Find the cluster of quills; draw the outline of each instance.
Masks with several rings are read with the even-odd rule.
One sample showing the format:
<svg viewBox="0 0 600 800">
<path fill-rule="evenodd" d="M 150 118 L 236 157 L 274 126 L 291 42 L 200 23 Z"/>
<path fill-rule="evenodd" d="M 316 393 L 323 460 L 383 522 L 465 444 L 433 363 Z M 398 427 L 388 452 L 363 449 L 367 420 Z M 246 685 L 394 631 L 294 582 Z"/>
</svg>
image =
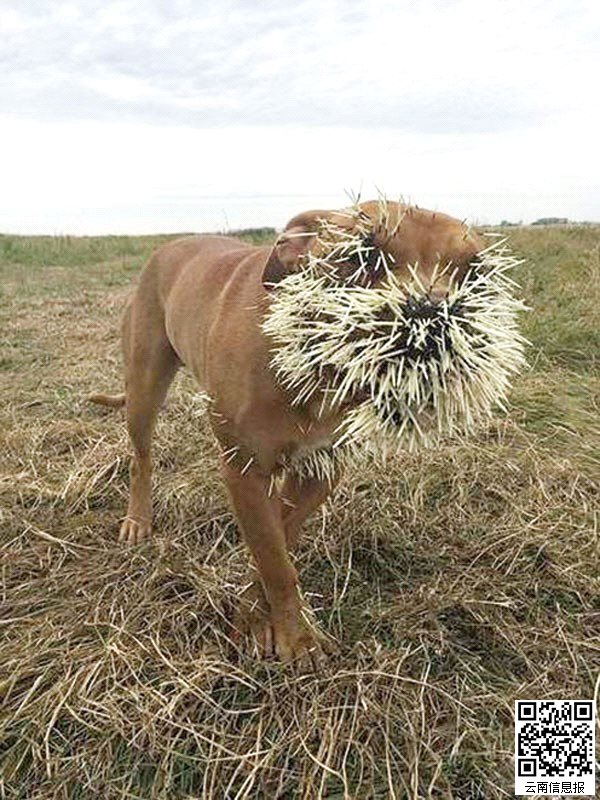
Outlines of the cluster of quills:
<svg viewBox="0 0 600 800">
<path fill-rule="evenodd" d="M 332 446 L 318 448 L 312 451 L 297 455 L 286 456 L 278 463 L 272 473 L 267 495 L 272 496 L 278 482 L 286 473 L 290 472 L 303 479 L 316 478 L 327 480 L 332 483 L 342 465 L 340 459 L 342 451 L 335 451 Z M 235 444 L 228 447 L 224 445 L 221 448 L 221 456 L 227 464 L 236 464 L 242 475 L 249 471 L 256 460 L 255 454 L 242 444 Z M 198 418 L 208 413 L 216 427 L 231 425 L 230 420 L 215 408 L 214 399 L 207 393 L 202 391 L 195 394 L 193 400 L 193 415 Z"/>
<path fill-rule="evenodd" d="M 321 416 L 348 409 L 335 433 L 332 446 L 309 455 L 290 467 L 304 476 L 330 478 L 342 462 L 430 445 L 446 436 L 469 431 L 497 406 L 503 407 L 512 376 L 524 366 L 524 341 L 517 328 L 517 313 L 525 307 L 514 295 L 515 284 L 507 274 L 518 262 L 501 241 L 483 250 L 460 282 L 451 281 L 446 300 L 432 302 L 428 296 L 442 270 L 441 266 L 427 287 L 421 283 L 416 267 L 409 267 L 410 281 L 401 283 L 393 271 L 393 258 L 373 245 L 373 222 L 356 206 L 345 212 L 354 221 L 349 230 L 322 219 L 316 245 L 305 254 L 300 270 L 284 278 L 270 290 L 270 305 L 262 326 L 274 345 L 271 364 L 280 385 L 292 394 L 294 404 L 301 405 L 319 399 Z M 387 219 L 383 203 L 379 222 Z"/>
</svg>

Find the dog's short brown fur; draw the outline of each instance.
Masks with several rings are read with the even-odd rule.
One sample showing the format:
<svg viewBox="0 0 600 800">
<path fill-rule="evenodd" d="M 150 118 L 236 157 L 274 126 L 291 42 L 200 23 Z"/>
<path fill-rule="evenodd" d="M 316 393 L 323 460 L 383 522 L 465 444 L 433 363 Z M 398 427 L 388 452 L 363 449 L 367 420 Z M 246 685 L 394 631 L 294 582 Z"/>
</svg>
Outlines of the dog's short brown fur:
<svg viewBox="0 0 600 800">
<path fill-rule="evenodd" d="M 296 571 L 290 559 L 303 521 L 329 496 L 332 486 L 326 481 L 287 476 L 279 492 L 273 492 L 272 476 L 284 459 L 301 450 L 309 450 L 326 442 L 339 421 L 339 414 L 317 419 L 318 397 L 306 406 L 292 406 L 290 396 L 279 387 L 270 368 L 270 345 L 260 325 L 269 302 L 269 286 L 299 267 L 299 258 L 306 249 L 319 247 L 315 235 L 319 218 L 329 218 L 342 225 L 352 225 L 351 219 L 336 212 L 308 211 L 292 219 L 273 247 L 256 247 L 230 237 L 196 236 L 180 239 L 159 248 L 142 271 L 138 285 L 126 309 L 122 330 L 125 371 L 125 394 L 121 396 L 94 395 L 91 400 L 115 407 L 124 405 L 134 453 L 128 511 L 120 531 L 120 542 L 139 544 L 150 532 L 152 515 L 150 443 L 157 414 L 178 368 L 185 364 L 212 401 L 209 418 L 224 453 L 237 453 L 233 461 L 223 457 L 222 470 L 242 533 L 254 559 L 254 580 L 245 596 L 251 610 L 241 619 L 264 654 L 274 653 L 283 660 L 302 658 L 321 650 L 323 639 L 302 615 Z M 390 221 L 386 232 L 382 226 L 376 227 L 375 244 L 393 255 L 396 275 L 408 278 L 407 264 L 417 265 L 419 277 L 426 284 L 437 261 L 463 272 L 482 245 L 479 238 L 453 217 L 389 202 Z M 372 220 L 379 220 L 380 206 L 376 201 L 359 206 Z M 434 294 L 443 295 L 448 284 L 438 282 Z M 390 238 L 395 219 L 400 223 Z"/>
</svg>

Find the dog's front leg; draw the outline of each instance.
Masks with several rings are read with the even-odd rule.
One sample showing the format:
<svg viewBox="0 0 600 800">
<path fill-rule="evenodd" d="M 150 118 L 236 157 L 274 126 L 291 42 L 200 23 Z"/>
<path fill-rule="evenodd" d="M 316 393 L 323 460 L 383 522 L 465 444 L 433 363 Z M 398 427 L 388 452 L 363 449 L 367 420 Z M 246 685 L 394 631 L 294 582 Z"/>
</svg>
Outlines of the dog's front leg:
<svg viewBox="0 0 600 800">
<path fill-rule="evenodd" d="M 297 573 L 289 557 L 279 499 L 269 496 L 269 478 L 252 468 L 244 474 L 234 466 L 225 463 L 223 470 L 234 508 L 243 536 L 251 552 L 263 585 L 270 610 L 269 618 L 260 630 L 255 630 L 254 634 L 265 656 L 274 652 L 282 661 L 309 657 L 319 648 L 321 636 L 303 616 L 297 582 Z"/>
<path fill-rule="evenodd" d="M 282 515 L 288 548 L 292 553 L 298 545 L 300 531 L 303 524 L 327 499 L 339 481 L 340 476 L 337 472 L 331 480 L 315 478 L 300 478 L 292 473 L 287 475 L 281 491 Z"/>
</svg>

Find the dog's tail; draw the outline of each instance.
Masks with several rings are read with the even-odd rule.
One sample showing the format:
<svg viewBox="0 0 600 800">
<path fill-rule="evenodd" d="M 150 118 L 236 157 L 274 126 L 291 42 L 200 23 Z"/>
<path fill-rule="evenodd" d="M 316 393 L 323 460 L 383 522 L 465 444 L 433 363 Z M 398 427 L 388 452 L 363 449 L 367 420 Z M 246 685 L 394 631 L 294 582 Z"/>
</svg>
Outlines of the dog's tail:
<svg viewBox="0 0 600 800">
<path fill-rule="evenodd" d="M 91 402 L 111 408 L 122 408 L 125 404 L 125 393 L 116 395 L 98 394 L 92 394 L 86 399 Z"/>
</svg>

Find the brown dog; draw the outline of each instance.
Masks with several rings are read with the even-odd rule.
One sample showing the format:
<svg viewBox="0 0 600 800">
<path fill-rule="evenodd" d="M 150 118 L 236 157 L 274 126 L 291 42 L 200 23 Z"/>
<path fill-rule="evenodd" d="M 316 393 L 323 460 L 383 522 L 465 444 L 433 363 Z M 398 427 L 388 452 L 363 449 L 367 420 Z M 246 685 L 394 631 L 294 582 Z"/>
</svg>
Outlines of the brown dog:
<svg viewBox="0 0 600 800">
<path fill-rule="evenodd" d="M 150 443 L 157 414 L 178 367 L 185 364 L 211 399 L 211 424 L 223 451 L 223 472 L 240 528 L 258 571 L 246 598 L 256 610 L 245 618 L 252 634 L 264 654 L 274 653 L 283 660 L 307 656 L 322 645 L 322 638 L 303 616 L 295 569 L 290 558 L 303 522 L 328 497 L 333 482 L 287 475 L 279 492 L 273 492 L 273 477 L 290 456 L 324 446 L 339 422 L 341 412 L 320 418 L 317 414 L 318 396 L 301 406 L 291 405 L 291 396 L 278 385 L 270 365 L 270 344 L 260 325 L 269 303 L 269 286 L 298 269 L 304 252 L 318 245 L 316 234 L 319 219 L 331 220 L 340 225 L 353 225 L 351 218 L 338 212 L 308 211 L 292 219 L 273 247 L 256 247 L 232 238 L 219 236 L 192 236 L 162 246 L 147 263 L 125 314 L 122 331 L 125 368 L 125 394 L 121 396 L 94 395 L 90 400 L 114 407 L 125 405 L 128 429 L 134 449 L 129 507 L 118 538 L 129 545 L 141 542 L 150 532 L 152 515 Z M 458 220 L 425 210 L 389 203 L 386 210 L 397 218 L 395 225 L 375 226 L 374 245 L 393 255 L 393 270 L 400 279 L 409 278 L 408 264 L 415 265 L 423 284 L 430 280 L 435 263 L 452 263 L 454 269 L 465 272 L 471 259 L 482 249 L 482 242 Z M 382 210 L 376 201 L 359 205 L 362 212 L 376 223 Z M 433 295 L 444 296 L 448 277 L 437 282 Z"/>
</svg>

